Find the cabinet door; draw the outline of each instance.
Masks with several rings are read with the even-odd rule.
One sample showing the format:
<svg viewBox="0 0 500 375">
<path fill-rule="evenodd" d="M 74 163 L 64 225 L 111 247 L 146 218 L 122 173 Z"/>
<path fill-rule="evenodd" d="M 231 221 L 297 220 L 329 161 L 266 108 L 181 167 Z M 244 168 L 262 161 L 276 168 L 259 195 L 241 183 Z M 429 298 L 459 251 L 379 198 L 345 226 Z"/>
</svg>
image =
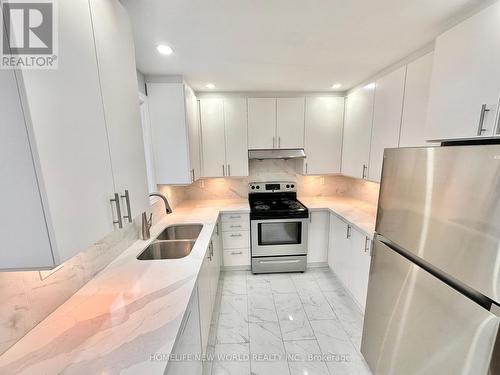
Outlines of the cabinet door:
<svg viewBox="0 0 500 375">
<path fill-rule="evenodd" d="M 407 65 L 404 100 L 399 147 L 419 147 L 431 145 L 425 141 L 426 139 L 424 130 L 427 116 L 431 75 L 433 58 L 432 52 L 423 56 Z"/>
<path fill-rule="evenodd" d="M 190 355 L 192 356 L 201 355 L 200 320 L 198 293 L 197 289 L 195 288 L 192 295 L 184 316 L 172 353 L 174 355 L 181 356 Z M 201 375 L 202 371 L 202 361 L 194 360 L 170 361 L 169 360 L 165 374 L 170 375 Z"/>
<path fill-rule="evenodd" d="M 155 161 L 155 173 L 158 184 L 190 184 L 192 181 L 192 175 L 189 157 L 189 146 L 187 126 L 186 124 L 185 91 L 184 85 L 180 83 L 147 83 L 148 101 L 153 146 Z"/>
<path fill-rule="evenodd" d="M 122 202 L 122 213 L 132 218 L 149 209 L 149 203 L 146 165 L 138 96 L 138 89 L 133 36 L 127 13 L 118 0 L 105 1 L 95 0 L 90 0 L 91 9 L 103 103 L 116 192 L 123 194 L 128 189 L 129 194 L 131 213 L 127 212 L 127 202 Z"/>
<path fill-rule="evenodd" d="M 326 174 L 339 173 L 341 168 L 342 138 L 344 106 L 344 98 L 338 97 L 311 97 L 306 98 L 305 147 L 305 152 L 307 156 L 305 174 Z"/>
<path fill-rule="evenodd" d="M 352 177 L 359 178 L 365 178 L 369 160 L 373 113 L 374 85 L 370 84 L 350 94 L 346 99 L 344 130 L 342 156 L 342 174 Z"/>
<path fill-rule="evenodd" d="M 332 256 L 329 260 L 329 264 L 332 270 L 334 271 L 346 287 L 348 283 L 350 258 L 351 246 L 351 242 L 348 236 L 350 229 L 347 223 L 335 216 L 333 216 L 333 220 L 332 231 L 329 233 L 332 237 L 332 242 L 333 246 L 330 252 Z"/>
<path fill-rule="evenodd" d="M 188 130 L 189 160 L 192 182 L 195 181 L 201 177 L 201 153 L 200 149 L 201 145 L 200 132 L 200 124 L 199 117 L 198 102 L 194 92 L 188 85 L 185 85 L 186 114 L 186 118 Z"/>
<path fill-rule="evenodd" d="M 202 135 L 203 165 L 203 177 L 221 177 L 227 175 L 226 166 L 224 117 L 224 104 L 223 99 L 211 99 L 200 99 L 200 106 L 201 121 Z"/>
<path fill-rule="evenodd" d="M 211 303 L 212 313 L 215 304 L 220 273 L 221 263 L 221 255 L 222 251 L 221 249 L 220 228 L 220 224 L 216 223 L 216 228 L 211 240 L 212 246 L 212 254 L 210 264 L 210 285 Z"/>
<path fill-rule="evenodd" d="M 210 250 L 208 249 L 198 276 L 198 296 L 199 302 L 200 322 L 202 353 L 206 353 L 211 321 L 212 309 L 212 305 L 210 287 Z"/>
<path fill-rule="evenodd" d="M 497 24 L 500 17 L 500 2 L 495 3 L 449 30 L 437 38 L 435 47 L 431 86 L 428 120 L 426 135 L 428 139 L 439 139 L 481 136 L 490 136 L 494 133 L 496 109 L 500 91 L 500 48 L 500 29 Z M 484 121 L 480 128 L 481 113 L 483 104 L 490 110 L 484 113 Z"/>
<path fill-rule="evenodd" d="M 368 180 L 379 182 L 381 177 L 384 149 L 398 147 L 400 130 L 406 69 L 405 66 L 383 77 L 377 81 L 376 86 L 374 103 L 373 124 L 370 152 L 368 175 Z"/>
<path fill-rule="evenodd" d="M 54 261 L 43 210 L 41 198 L 32 155 L 18 90 L 13 70 L 0 70 L 0 101 L 2 105 L 2 124 L 0 128 L 0 208 L 0 223 L 0 236 L 3 240 L 3 249 L 0 253 L 0 269 L 18 269 L 50 267 L 54 265 Z M 26 228 L 29 228 L 29 236 L 26 236 Z"/>
<path fill-rule="evenodd" d="M 276 98 L 248 98 L 248 149 L 271 149 L 275 147 L 276 143 Z"/>
<path fill-rule="evenodd" d="M 304 148 L 305 102 L 305 97 L 301 97 L 297 98 L 277 98 L 277 113 L 276 117 L 277 121 L 277 141 L 276 148 L 288 149 L 289 148 Z"/>
<path fill-rule="evenodd" d="M 35 163 L 43 179 L 40 183 L 52 238 L 52 245 L 57 263 L 63 262 L 107 235 L 113 228 L 113 208 L 110 203 L 114 188 L 98 72 L 97 62 L 88 0 L 75 0 L 70 2 L 62 1 L 58 3 L 59 21 L 59 66 L 57 70 L 30 70 L 16 71 L 22 88 L 23 111 L 35 137 L 32 146 L 39 158 Z"/>
<path fill-rule="evenodd" d="M 247 129 L 247 103 L 245 98 L 231 98 L 229 99 L 224 99 L 225 138 L 226 153 L 227 171 L 227 176 L 248 176 L 248 150 Z"/>
<path fill-rule="evenodd" d="M 327 262 L 328 245 L 330 220 L 328 212 L 319 212 L 310 212 L 310 220 L 308 238 L 308 246 L 307 263 L 322 263 Z"/>
<path fill-rule="evenodd" d="M 351 233 L 351 262 L 350 267 L 351 271 L 349 275 L 348 288 L 351 293 L 354 297 L 359 305 L 364 309 L 365 308 L 368 286 L 368 282 L 371 258 L 370 253 L 370 240 L 362 233 L 352 228 Z"/>
</svg>

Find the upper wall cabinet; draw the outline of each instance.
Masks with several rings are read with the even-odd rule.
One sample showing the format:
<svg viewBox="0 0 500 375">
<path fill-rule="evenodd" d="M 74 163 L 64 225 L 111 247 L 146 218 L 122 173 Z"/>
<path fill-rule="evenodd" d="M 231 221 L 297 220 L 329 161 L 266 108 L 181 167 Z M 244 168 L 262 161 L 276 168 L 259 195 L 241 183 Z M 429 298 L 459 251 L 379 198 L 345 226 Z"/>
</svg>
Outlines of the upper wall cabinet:
<svg viewBox="0 0 500 375">
<path fill-rule="evenodd" d="M 498 102 L 500 91 L 500 26 L 500 2 L 496 2 L 443 34 L 437 38 L 435 48 L 426 136 L 428 140 L 498 135 L 499 131 L 497 116 Z"/>
<path fill-rule="evenodd" d="M 368 179 L 379 183 L 381 176 L 384 148 L 397 148 L 399 143 L 399 139 L 405 82 L 406 66 L 404 66 L 380 78 L 376 83 L 373 118 L 373 124 L 370 149 L 370 153 L 368 175 Z"/>
<path fill-rule="evenodd" d="M 203 177 L 248 176 L 247 115 L 247 106 L 246 99 L 242 98 L 209 98 L 200 100 L 201 125 L 202 131 Z"/>
<path fill-rule="evenodd" d="M 100 78 L 107 131 L 112 162 L 115 187 L 122 197 L 122 203 L 127 217 L 133 218 L 149 208 L 149 202 L 145 159 L 144 144 L 141 140 L 143 136 L 137 95 L 138 91 L 133 36 L 127 13 L 118 1 L 112 1 L 90 0 Z"/>
<path fill-rule="evenodd" d="M 154 151 L 156 179 L 158 184 L 190 184 L 200 177 L 200 161 L 199 154 L 200 140 L 196 98 L 191 88 L 182 83 L 156 83 L 148 82 L 147 86 L 153 147 Z"/>
<path fill-rule="evenodd" d="M 249 149 L 267 149 L 290 148 L 304 148 L 304 125 L 305 99 L 301 97 L 299 98 L 248 98 L 248 145 Z"/>
<path fill-rule="evenodd" d="M 375 84 L 370 84 L 355 91 L 346 97 L 342 157 L 342 174 L 352 177 L 359 178 L 366 178 L 369 160 L 373 115 L 374 91 Z"/>
<path fill-rule="evenodd" d="M 305 152 L 307 156 L 305 164 L 305 174 L 327 174 L 340 173 L 341 166 L 342 144 L 343 119 L 344 111 L 344 98 L 340 97 L 306 97 L 305 124 Z"/>
<path fill-rule="evenodd" d="M 88 0 L 59 2 L 59 66 L 57 70 L 32 70 L 16 71 L 16 81 L 12 71 L 0 72 L 0 96 L 3 103 L 7 103 L 0 138 L 2 158 L 0 169 L 0 194 L 2 201 L 2 236 L 5 250 L 0 255 L 0 269 L 33 269 L 50 268 L 65 261 L 107 235 L 114 228 L 113 221 L 123 221 L 127 212 L 125 206 L 118 218 L 115 204 L 121 204 L 121 199 L 110 203 L 110 199 L 124 194 L 124 188 L 140 203 L 140 185 L 133 184 L 133 175 L 140 179 L 146 167 L 134 164 L 130 175 L 122 170 L 120 148 L 116 137 L 122 137 L 135 154 L 142 146 L 140 124 L 137 120 L 138 133 L 133 129 L 132 122 L 126 122 L 121 135 L 110 131 L 119 117 L 110 94 L 110 82 L 124 81 L 119 90 L 131 91 L 119 96 L 125 107 L 138 105 L 136 88 L 129 81 L 130 77 L 103 76 L 111 64 L 116 70 L 115 75 L 128 74 L 133 64 L 133 55 L 114 37 L 128 35 L 129 28 L 122 30 L 127 21 L 118 1 L 109 1 L 107 6 L 97 8 L 91 3 L 95 27 L 93 31 Z M 114 18 L 114 27 L 121 29 L 102 38 L 102 25 Z M 111 51 L 104 51 L 102 45 L 117 46 Z M 137 112 L 129 108 L 120 109 L 132 115 Z M 126 99 L 135 95 L 135 101 L 130 102 Z M 24 232 L 29 227 L 30 236 Z M 137 135 L 136 143 L 131 141 Z"/>
<path fill-rule="evenodd" d="M 248 98 L 248 149 L 273 149 L 276 145 L 276 98 Z"/>
<path fill-rule="evenodd" d="M 415 147 L 428 146 L 423 129 L 426 122 L 429 97 L 431 75 L 433 58 L 433 53 L 431 52 L 408 64 L 407 66 L 405 90 L 399 147 Z"/>
<path fill-rule="evenodd" d="M 298 98 L 277 98 L 277 112 L 276 117 L 277 125 L 276 129 L 277 141 L 276 148 L 288 149 L 293 148 L 304 148 L 304 125 L 305 103 L 305 97 L 300 97 Z"/>
</svg>

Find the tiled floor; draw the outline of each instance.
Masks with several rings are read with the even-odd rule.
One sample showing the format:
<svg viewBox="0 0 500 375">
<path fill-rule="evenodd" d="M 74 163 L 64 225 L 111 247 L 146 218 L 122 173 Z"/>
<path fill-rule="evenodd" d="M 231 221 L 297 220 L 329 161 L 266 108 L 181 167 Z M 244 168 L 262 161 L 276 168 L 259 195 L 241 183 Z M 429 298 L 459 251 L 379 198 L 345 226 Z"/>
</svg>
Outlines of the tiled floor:
<svg viewBox="0 0 500 375">
<path fill-rule="evenodd" d="M 371 374 L 359 352 L 362 330 L 362 314 L 335 276 L 328 268 L 309 269 L 306 273 L 255 275 L 244 271 L 223 273 L 218 297 L 220 301 L 216 306 L 209 342 L 208 354 L 214 354 L 213 363 L 206 363 L 203 373 L 215 375 L 231 375 L 258 374 L 285 375 Z"/>
</svg>

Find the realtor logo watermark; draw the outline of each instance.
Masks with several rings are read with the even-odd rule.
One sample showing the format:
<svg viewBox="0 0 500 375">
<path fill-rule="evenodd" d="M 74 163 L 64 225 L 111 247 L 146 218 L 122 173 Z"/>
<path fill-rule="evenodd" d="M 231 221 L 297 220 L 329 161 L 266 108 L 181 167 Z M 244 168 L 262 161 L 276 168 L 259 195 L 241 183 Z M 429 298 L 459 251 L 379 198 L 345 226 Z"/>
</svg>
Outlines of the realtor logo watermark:
<svg viewBox="0 0 500 375">
<path fill-rule="evenodd" d="M 2 34 L 1 45 L 0 68 L 5 69 L 56 69 L 58 62 L 58 31 L 57 8 L 55 0 L 7 0 L 2 4 L 1 11 L 2 15 L 0 19 L 2 23 L 0 30 Z"/>
</svg>

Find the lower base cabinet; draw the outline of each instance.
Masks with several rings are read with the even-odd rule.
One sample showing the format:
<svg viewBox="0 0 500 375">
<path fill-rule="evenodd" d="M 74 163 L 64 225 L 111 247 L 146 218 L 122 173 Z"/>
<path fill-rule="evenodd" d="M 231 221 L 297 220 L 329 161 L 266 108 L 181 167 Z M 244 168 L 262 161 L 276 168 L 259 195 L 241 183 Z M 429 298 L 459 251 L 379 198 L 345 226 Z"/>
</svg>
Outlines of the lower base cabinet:
<svg viewBox="0 0 500 375">
<path fill-rule="evenodd" d="M 327 252 L 329 241 L 328 232 L 329 234 L 329 228 L 330 214 L 325 211 L 314 211 L 310 213 L 310 220 L 308 232 L 308 242 L 307 263 L 310 264 L 327 262 Z"/>
<path fill-rule="evenodd" d="M 184 375 L 188 374 L 197 375 L 202 375 L 202 362 L 198 360 L 201 356 L 200 315 L 199 308 L 198 289 L 195 288 L 186 311 L 172 352 L 172 356 L 169 361 L 166 369 L 165 374 L 170 375 Z"/>
<path fill-rule="evenodd" d="M 365 308 L 371 259 L 371 240 L 363 233 L 357 230 L 350 224 L 337 217 L 336 215 L 331 214 L 330 219 L 330 235 L 328 251 L 328 262 L 329 266 L 336 274 L 345 287 L 351 294 L 362 309 Z"/>
</svg>

